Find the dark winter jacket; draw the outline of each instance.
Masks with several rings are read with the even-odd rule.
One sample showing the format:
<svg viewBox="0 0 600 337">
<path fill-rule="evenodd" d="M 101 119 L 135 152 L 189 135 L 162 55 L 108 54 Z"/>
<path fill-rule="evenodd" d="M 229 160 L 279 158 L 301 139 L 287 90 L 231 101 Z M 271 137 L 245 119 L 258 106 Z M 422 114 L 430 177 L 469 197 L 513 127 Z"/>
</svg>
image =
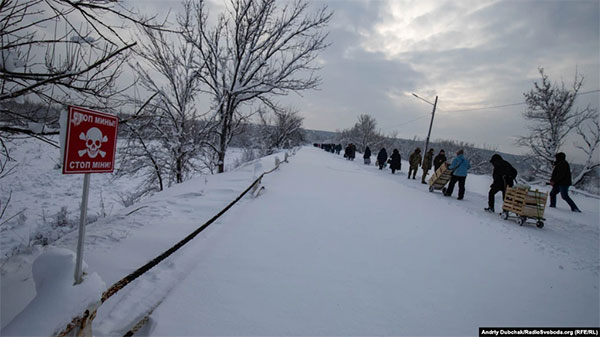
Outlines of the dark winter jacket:
<svg viewBox="0 0 600 337">
<path fill-rule="evenodd" d="M 385 149 L 386 148 L 382 148 L 379 152 L 377 158 L 377 160 L 380 165 L 386 162 L 388 155 Z"/>
<path fill-rule="evenodd" d="M 390 157 L 391 160 L 390 164 L 390 168 L 396 170 L 400 170 L 401 168 L 401 157 L 397 149 L 394 149 L 392 154 Z"/>
<path fill-rule="evenodd" d="M 513 182 L 517 175 L 517 171 L 511 164 L 506 161 L 498 154 L 494 154 L 490 161 L 494 167 L 492 175 L 493 177 L 493 181 L 492 185 L 504 189 L 507 185 L 512 187 Z"/>
<path fill-rule="evenodd" d="M 364 152 L 363 158 L 365 159 L 369 159 L 371 155 L 371 151 L 369 147 L 367 146 Z"/>
<path fill-rule="evenodd" d="M 561 152 L 555 155 L 556 159 L 555 164 L 550 181 L 552 185 L 561 186 L 570 186 L 572 183 L 572 178 L 569 164 L 566 160 L 566 155 Z"/>
<path fill-rule="evenodd" d="M 437 172 L 437 170 L 441 165 L 447 161 L 447 159 L 445 155 L 443 154 L 439 154 L 434 158 L 433 165 L 434 163 L 434 168 Z"/>
<path fill-rule="evenodd" d="M 423 170 L 427 170 L 431 169 L 432 165 L 433 155 L 433 153 L 430 149 L 424 156 L 422 167 Z"/>
<path fill-rule="evenodd" d="M 421 164 L 422 158 L 421 153 L 420 155 L 420 150 L 416 150 L 410 155 L 409 160 L 410 166 L 412 169 L 416 169 Z"/>
<path fill-rule="evenodd" d="M 354 159 L 355 157 L 355 153 L 356 149 L 354 145 L 353 144 L 349 144 L 345 149 L 345 156 L 350 159 Z"/>
</svg>

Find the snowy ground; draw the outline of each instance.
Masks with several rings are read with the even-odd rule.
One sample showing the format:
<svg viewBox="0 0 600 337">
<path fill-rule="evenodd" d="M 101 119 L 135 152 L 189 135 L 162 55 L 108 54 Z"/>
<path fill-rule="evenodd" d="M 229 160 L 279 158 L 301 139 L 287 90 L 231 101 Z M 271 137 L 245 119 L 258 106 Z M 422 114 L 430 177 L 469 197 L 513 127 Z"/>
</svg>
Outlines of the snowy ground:
<svg viewBox="0 0 600 337">
<path fill-rule="evenodd" d="M 13 280 L 20 278 L 33 285 L 30 275 L 32 261 L 45 249 L 35 241 L 35 235 L 39 233 L 53 240 L 76 229 L 78 224 L 83 181 L 83 175 L 63 175 L 57 165 L 60 160 L 59 150 L 45 143 L 29 139 L 25 139 L 9 144 L 11 156 L 19 163 L 16 171 L 8 177 L 0 180 L 0 203 L 5 202 L 11 192 L 11 199 L 0 227 L 0 274 L 2 297 L 0 312 L 0 321 L 3 328 L 24 306 L 18 299 L 22 298 L 27 303 L 33 296 L 29 288 L 13 287 Z M 88 212 L 88 218 L 92 221 L 99 221 L 99 226 L 104 226 L 112 221 L 111 216 L 120 216 L 124 207 L 119 196 L 134 191 L 141 181 L 140 177 L 130 177 L 116 178 L 110 174 L 94 174 L 91 178 Z M 243 149 L 231 148 L 226 157 L 226 170 L 231 170 L 237 165 Z M 131 229 L 119 228 L 120 224 L 115 226 L 114 233 L 128 233 Z M 59 221 L 68 222 L 62 226 L 56 226 Z M 13 217 L 16 213 L 21 215 Z"/>
<path fill-rule="evenodd" d="M 63 175 L 57 165 L 60 160 L 59 150 L 45 143 L 25 138 L 9 145 L 11 155 L 19 164 L 15 173 L 0 181 L 0 205 L 12 191 L 11 199 L 4 218 L 0 222 L 6 222 L 0 226 L 0 258 L 4 259 L 12 255 L 36 249 L 35 244 L 40 241 L 34 237 L 39 233 L 53 241 L 60 235 L 77 228 L 79 220 L 83 181 L 83 176 L 79 174 L 71 175 Z M 124 207 L 120 197 L 132 193 L 141 182 L 141 177 L 130 177 L 116 178 L 111 174 L 93 174 L 91 178 L 90 192 L 88 206 L 88 219 L 92 222 L 115 213 Z M 231 148 L 226 157 L 226 171 L 230 170 L 237 164 L 242 153 L 241 149 Z M 14 217 L 7 221 L 9 217 Z"/>
<path fill-rule="evenodd" d="M 573 195 L 583 214 L 572 213 L 560 198 L 557 209 L 547 209 L 546 227 L 522 226 L 484 211 L 491 177 L 469 175 L 465 200 L 444 197 L 438 192 L 431 193 L 417 180 L 406 180 L 406 161 L 400 174 L 396 175 L 313 148 L 304 148 L 279 170 L 264 178 L 265 192 L 257 199 L 247 198 L 178 253 L 107 301 L 100 309 L 94 323 L 95 335 L 113 335 L 121 333 L 147 310 L 158 305 L 141 335 L 475 335 L 479 326 L 599 326 L 599 200 Z M 88 228 L 85 258 L 91 272 L 97 272 L 108 286 L 167 248 L 204 222 L 242 191 L 260 171 L 273 167 L 273 156 L 261 160 L 262 170 L 251 164 L 221 175 L 198 178 L 168 190 L 92 224 Z M 29 259 L 23 258 L 21 265 L 12 260 L 2 268 L 2 324 L 3 328 L 35 295 Z M 75 235 L 69 235 L 55 245 L 75 250 Z M 502 204 L 498 194 L 497 208 Z"/>
</svg>

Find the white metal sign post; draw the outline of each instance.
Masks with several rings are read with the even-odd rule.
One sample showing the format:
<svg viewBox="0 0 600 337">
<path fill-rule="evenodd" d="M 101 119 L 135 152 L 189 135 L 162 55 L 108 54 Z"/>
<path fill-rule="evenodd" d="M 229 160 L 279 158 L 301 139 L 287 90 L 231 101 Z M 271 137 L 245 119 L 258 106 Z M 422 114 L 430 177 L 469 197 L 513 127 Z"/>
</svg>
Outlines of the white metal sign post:
<svg viewBox="0 0 600 337">
<path fill-rule="evenodd" d="M 75 284 L 78 284 L 82 282 L 82 268 L 83 252 L 85 233 L 85 228 L 87 224 L 87 209 L 89 193 L 90 177 L 90 173 L 84 173 L 84 180 L 82 197 L 80 217 L 78 239 L 76 260 L 75 271 L 74 278 L 75 276 Z"/>
<path fill-rule="evenodd" d="M 85 234 L 85 229 L 87 222 L 87 208 L 91 173 L 98 173 L 113 172 L 114 166 L 118 121 L 116 116 L 73 106 L 69 106 L 66 124 L 63 130 L 64 143 L 63 152 L 63 174 L 84 174 L 84 179 L 79 227 L 79 231 L 75 272 L 75 284 L 82 283 L 82 272 L 83 250 Z"/>
</svg>

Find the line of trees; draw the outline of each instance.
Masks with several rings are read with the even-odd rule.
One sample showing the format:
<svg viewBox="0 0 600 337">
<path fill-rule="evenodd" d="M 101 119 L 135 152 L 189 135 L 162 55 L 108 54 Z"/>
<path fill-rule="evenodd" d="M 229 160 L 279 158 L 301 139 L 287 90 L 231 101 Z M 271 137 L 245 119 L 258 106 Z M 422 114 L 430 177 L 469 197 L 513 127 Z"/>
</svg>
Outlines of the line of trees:
<svg viewBox="0 0 600 337">
<path fill-rule="evenodd" d="M 386 137 L 381 130 L 377 129 L 377 123 L 374 117 L 367 114 L 362 114 L 358 116 L 357 121 L 353 127 L 339 131 L 339 135 L 337 141 L 345 144 L 352 143 L 356 145 L 359 151 L 363 151 L 368 146 L 372 149 L 378 149 L 386 143 L 387 138 L 396 138 L 394 137 Z"/>
<path fill-rule="evenodd" d="M 195 171 L 223 172 L 227 150 L 235 136 L 247 130 L 251 119 L 257 117 L 264 127 L 255 140 L 265 153 L 297 137 L 302 120 L 293 108 L 278 106 L 278 96 L 315 88 L 321 83 L 314 60 L 328 45 L 326 28 L 333 14 L 326 7 L 310 10 L 307 1 L 301 0 L 281 4 L 274 0 L 230 0 L 224 12 L 210 17 L 206 1 L 186 1 L 174 25 L 168 25 L 154 17 L 145 17 L 125 8 L 121 3 L 107 0 L 0 0 L 0 178 L 14 172 L 15 166 L 7 145 L 16 135 L 34 137 L 58 147 L 56 141 L 46 137 L 57 134 L 58 111 L 71 104 L 112 112 L 123 112 L 124 103 L 135 101 L 136 108 L 126 112 L 121 124 L 129 136 L 119 174 L 146 173 L 145 190 L 152 191 L 186 180 Z M 588 156 L 583 168 L 576 176 L 573 184 L 578 185 L 599 166 L 600 126 L 597 109 L 574 107 L 584 78 L 576 73 L 572 86 L 553 84 L 540 67 L 541 82 L 524 95 L 527 106 L 524 116 L 531 132 L 518 143 L 528 147 L 532 171 L 540 181 L 547 179 L 554 157 L 573 136 L 578 138 L 576 146 Z M 370 115 L 361 115 L 353 128 L 341 131 L 338 141 L 355 143 L 360 150 L 366 147 L 394 146 L 395 135 L 383 135 Z M 122 73 L 129 69 L 134 70 L 145 97 L 136 100 L 125 94 L 131 85 L 120 81 Z M 138 34 L 132 37 L 128 32 L 137 27 Z"/>
<path fill-rule="evenodd" d="M 287 145 L 303 124 L 296 110 L 276 105 L 275 97 L 290 93 L 316 88 L 320 82 L 314 62 L 320 51 L 327 47 L 325 28 L 332 15 L 325 6 L 312 13 L 305 1 L 290 2 L 281 6 L 274 0 L 232 0 L 227 10 L 210 21 L 205 1 L 185 1 L 183 15 L 177 17 L 177 23 L 169 32 L 141 26 L 138 41 L 148 41 L 133 49 L 139 59 L 133 67 L 139 76 L 142 87 L 154 96 L 127 126 L 135 136 L 131 138 L 122 160 L 120 174 L 133 174 L 146 167 L 145 190 L 160 190 L 173 183 L 180 183 L 199 170 L 221 173 L 225 168 L 225 157 L 232 140 L 246 130 L 252 118 L 258 116 L 263 126 L 260 137 L 254 137 L 255 145 L 267 153 L 273 149 Z M 199 108 L 198 97 L 208 98 L 208 107 Z"/>
<path fill-rule="evenodd" d="M 587 180 L 597 179 L 596 169 L 600 167 L 598 148 L 600 148 L 600 126 L 598 110 L 587 106 L 577 109 L 575 102 L 583 82 L 583 76 L 576 74 L 572 87 L 565 87 L 564 82 L 559 85 L 550 81 L 542 68 L 540 67 L 541 83 L 534 83 L 534 88 L 524 94 L 527 108 L 523 115 L 524 119 L 528 122 L 529 134 L 520 138 L 517 144 L 526 147 L 529 151 L 523 156 L 514 156 L 514 164 L 528 168 L 528 172 L 522 172 L 519 177 L 534 183 L 544 183 L 549 181 L 556 153 L 561 152 L 567 140 L 578 139 L 573 145 L 587 156 L 583 166 L 573 165 L 578 168 L 574 173 L 573 186 L 584 188 Z M 417 146 L 423 146 L 423 142 L 417 139 L 409 140 L 397 139 L 395 135 L 385 135 L 378 129 L 376 120 L 368 114 L 361 114 L 353 127 L 339 131 L 335 141 L 342 144 L 354 143 L 361 152 L 368 146 L 375 152 L 382 147 L 389 149 L 397 148 L 405 159 Z M 445 140 L 436 140 L 430 145 L 437 150 L 444 149 L 450 155 L 459 149 L 465 149 L 469 155 L 474 173 L 489 173 L 491 169 L 489 159 L 493 153 L 497 151 L 497 147 L 486 146 L 478 147 L 470 143 Z"/>
<path fill-rule="evenodd" d="M 363 152 L 367 146 L 376 154 L 384 146 L 390 153 L 392 149 L 398 149 L 402 157 L 406 159 L 414 151 L 416 147 L 420 147 L 423 151 L 424 141 L 416 138 L 411 140 L 397 138 L 397 135 L 393 133 L 386 135 L 377 128 L 377 122 L 374 117 L 367 114 L 362 114 L 358 116 L 357 121 L 353 127 L 339 131 L 337 136 L 335 142 L 344 144 L 353 143 L 357 146 L 358 151 Z M 489 162 L 491 156 L 498 148 L 487 146 L 479 147 L 474 144 L 460 141 L 442 140 L 436 140 L 430 143 L 430 148 L 434 148 L 438 151 L 443 148 L 450 156 L 460 149 L 465 149 L 469 155 L 473 172 L 482 174 L 489 173 L 491 165 Z"/>
<path fill-rule="evenodd" d="M 0 160 L 0 178 L 14 171 L 8 144 L 18 136 L 34 137 L 58 147 L 56 139 L 59 112 L 69 104 L 120 114 L 121 133 L 128 135 L 128 142 L 120 157 L 119 175 L 144 173 L 144 192 L 156 191 L 185 180 L 198 171 L 223 172 L 227 150 L 234 137 L 244 132 L 255 116 L 264 127 L 253 139 L 265 152 L 287 145 L 298 136 L 302 121 L 295 109 L 278 106 L 277 97 L 290 93 L 317 88 L 320 83 L 315 59 L 328 45 L 326 28 L 332 16 L 326 6 L 313 10 L 305 0 L 281 3 L 275 0 L 230 0 L 223 12 L 209 17 L 207 1 L 184 1 L 182 13 L 172 25 L 153 17 L 145 17 L 125 8 L 122 3 L 108 0 L 0 0 Z M 136 76 L 135 83 L 122 83 L 123 73 L 132 69 Z M 130 89 L 135 86 L 137 95 L 131 98 Z M 131 36 L 132 27 L 139 33 Z"/>
</svg>

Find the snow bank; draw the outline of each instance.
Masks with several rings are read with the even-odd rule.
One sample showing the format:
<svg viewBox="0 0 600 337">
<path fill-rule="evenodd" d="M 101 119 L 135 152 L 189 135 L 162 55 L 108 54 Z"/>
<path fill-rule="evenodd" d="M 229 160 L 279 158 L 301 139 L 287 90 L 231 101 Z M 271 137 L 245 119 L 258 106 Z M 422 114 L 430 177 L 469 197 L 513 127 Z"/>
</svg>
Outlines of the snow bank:
<svg viewBox="0 0 600 337">
<path fill-rule="evenodd" d="M 116 210 L 87 226 L 84 258 L 90 271 L 97 272 L 108 286 L 112 284 L 166 250 L 220 211 L 264 171 L 272 168 L 274 164 L 274 155 L 246 163 L 224 174 L 200 176 L 169 188 L 127 208 Z M 92 327 L 96 335 L 122 335 L 134 323 L 160 302 L 197 262 L 197 255 L 186 255 L 187 247 L 182 250 L 112 297 L 98 311 Z M 15 255 L 1 265 L 1 317 L 2 329 L 17 316 L 36 295 L 32 272 L 32 265 L 35 258 L 46 249 L 37 245 L 25 254 Z M 22 200 L 31 200 L 29 207 L 39 206 L 34 201 L 47 202 L 58 205 L 60 197 L 80 200 L 80 184 L 73 189 L 67 180 L 74 177 L 58 175 L 48 180 L 54 185 L 45 187 L 38 193 L 19 192 L 14 194 L 16 207 Z M 107 203 L 114 191 L 125 190 L 132 186 L 131 182 L 121 179 L 111 182 L 110 175 L 98 175 L 91 178 L 93 183 L 97 178 L 99 185 L 104 183 L 104 199 Z M 67 234 L 51 244 L 74 252 L 77 244 L 77 231 Z M 0 233 L 1 243 L 13 241 L 6 236 L 10 231 Z M 15 328 L 20 336 L 34 330 L 34 326 L 22 331 Z M 191 245 L 200 243 L 211 231 L 207 230 L 202 238 L 197 238 Z M 57 326 L 70 321 L 68 314 Z M 65 278 L 71 282 L 73 272 L 69 271 Z M 90 212 L 93 212 L 92 194 L 90 193 Z M 63 186 L 55 185 L 55 179 L 62 180 Z M 42 330 L 32 335 L 44 335 L 46 330 Z M 22 191 L 33 191 L 28 184 Z M 42 153 L 33 148 L 31 153 Z M 19 177 L 19 181 L 23 182 L 27 180 Z"/>
<path fill-rule="evenodd" d="M 32 271 L 35 284 L 36 295 L 23 311 L 16 316 L 0 333 L 4 336 L 20 335 L 24 336 L 43 335 L 49 336 L 64 328 L 73 318 L 79 315 L 88 308 L 99 305 L 101 295 L 106 286 L 98 274 L 84 275 L 84 281 L 78 285 L 74 285 L 75 253 L 67 249 L 50 247 L 33 262 Z M 88 266 L 83 262 L 84 273 Z"/>
<path fill-rule="evenodd" d="M 0 259 L 4 260 L 16 255 L 29 255 L 34 246 L 49 245 L 78 228 L 83 181 L 82 175 L 64 175 L 59 168 L 61 151 L 45 143 L 30 139 L 23 139 L 8 144 L 11 155 L 18 164 L 16 172 L 5 179 L 0 179 L 0 202 L 3 206 L 10 194 L 11 198 L 2 221 L 9 220 L 0 227 Z M 88 209 L 88 224 L 107 218 L 126 206 L 143 180 L 143 171 L 138 174 L 120 178 L 108 173 L 91 175 Z M 227 151 L 225 165 L 227 172 L 244 163 L 241 159 L 243 153 L 242 149 L 232 148 Z M 2 307 L 2 321 L 7 319 L 5 312 L 10 311 Z M 43 127 L 32 125 L 28 127 L 34 131 Z M 124 139 L 120 139 L 118 145 L 122 147 Z M 2 268 L 9 266 L 2 263 Z M 57 141 L 58 137 L 50 138 Z M 203 172 L 195 175 L 202 176 Z M 32 260 L 37 256 L 30 256 Z"/>
</svg>

